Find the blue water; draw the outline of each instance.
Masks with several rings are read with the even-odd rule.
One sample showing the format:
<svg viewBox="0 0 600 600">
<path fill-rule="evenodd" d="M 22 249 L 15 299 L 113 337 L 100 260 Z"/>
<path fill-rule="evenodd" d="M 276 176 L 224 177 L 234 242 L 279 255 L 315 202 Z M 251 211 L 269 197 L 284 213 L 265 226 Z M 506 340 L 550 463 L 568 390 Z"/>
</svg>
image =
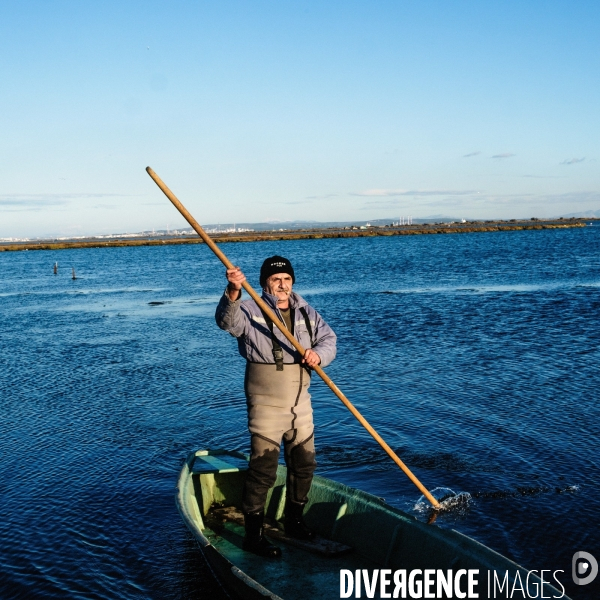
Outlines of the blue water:
<svg viewBox="0 0 600 600">
<path fill-rule="evenodd" d="M 402 237 L 225 244 L 222 248 L 255 284 L 262 259 L 279 252 L 295 264 L 298 289 L 338 333 L 338 357 L 327 372 L 428 488 L 444 487 L 473 496 L 467 507 L 440 515 L 437 525 L 457 529 L 531 569 L 563 570 L 559 577 L 572 598 L 600 598 L 600 579 L 585 588 L 572 584 L 571 556 L 581 549 L 600 557 L 599 393 L 600 385 L 600 227 L 581 229 Z M 187 451 L 208 446 L 248 450 L 243 391 L 243 360 L 237 355 L 235 340 L 214 325 L 214 310 L 225 283 L 222 267 L 204 245 L 0 253 L 0 384 L 1 394 L 0 479 L 0 598 L 221 598 L 221 591 L 204 565 L 174 506 L 174 484 Z M 425 520 L 415 488 L 323 384 L 312 380 L 319 473 L 375 494 Z M 53 262 L 59 262 L 59 275 L 52 275 Z"/>
</svg>

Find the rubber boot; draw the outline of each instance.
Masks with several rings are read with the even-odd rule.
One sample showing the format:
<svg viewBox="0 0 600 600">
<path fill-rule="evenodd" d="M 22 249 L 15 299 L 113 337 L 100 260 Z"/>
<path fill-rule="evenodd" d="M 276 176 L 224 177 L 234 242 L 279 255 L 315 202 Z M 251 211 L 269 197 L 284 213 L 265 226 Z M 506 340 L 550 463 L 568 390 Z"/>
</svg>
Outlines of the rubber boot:
<svg viewBox="0 0 600 600">
<path fill-rule="evenodd" d="M 277 558 L 281 556 L 281 552 L 280 548 L 272 544 L 264 537 L 263 532 L 264 512 L 262 511 L 256 513 L 246 514 L 244 516 L 246 534 L 243 543 L 243 549 L 263 557 L 272 558 Z"/>
<path fill-rule="evenodd" d="M 285 531 L 287 535 L 296 539 L 308 541 L 312 541 L 316 535 L 307 527 L 302 516 L 305 504 L 293 502 L 288 500 L 285 507 L 285 519 L 284 521 Z"/>
</svg>

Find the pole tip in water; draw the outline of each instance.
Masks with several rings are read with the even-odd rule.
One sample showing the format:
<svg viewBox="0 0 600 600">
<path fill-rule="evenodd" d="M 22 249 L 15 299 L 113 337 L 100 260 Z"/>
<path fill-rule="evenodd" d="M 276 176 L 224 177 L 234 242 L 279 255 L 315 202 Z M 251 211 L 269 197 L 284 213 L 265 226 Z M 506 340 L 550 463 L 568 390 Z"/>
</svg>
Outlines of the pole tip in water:
<svg viewBox="0 0 600 600">
<path fill-rule="evenodd" d="M 457 493 L 449 488 L 436 488 L 430 492 L 437 502 L 437 505 L 431 505 L 424 496 L 421 496 L 414 506 L 414 510 L 421 513 L 430 511 L 434 511 L 437 514 L 446 511 L 464 511 L 468 508 L 472 498 L 468 492 L 461 492 Z"/>
</svg>

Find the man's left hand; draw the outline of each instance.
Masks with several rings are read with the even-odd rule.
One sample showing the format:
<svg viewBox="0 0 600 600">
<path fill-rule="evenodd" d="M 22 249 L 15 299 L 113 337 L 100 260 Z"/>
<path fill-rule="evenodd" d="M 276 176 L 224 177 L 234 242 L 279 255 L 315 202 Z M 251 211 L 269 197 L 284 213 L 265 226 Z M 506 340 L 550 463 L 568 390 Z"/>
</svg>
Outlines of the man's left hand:
<svg viewBox="0 0 600 600">
<path fill-rule="evenodd" d="M 316 352 L 311 349 L 307 349 L 305 352 L 304 357 L 302 361 L 304 363 L 308 366 L 312 368 L 320 364 L 321 360 L 320 356 Z"/>
</svg>

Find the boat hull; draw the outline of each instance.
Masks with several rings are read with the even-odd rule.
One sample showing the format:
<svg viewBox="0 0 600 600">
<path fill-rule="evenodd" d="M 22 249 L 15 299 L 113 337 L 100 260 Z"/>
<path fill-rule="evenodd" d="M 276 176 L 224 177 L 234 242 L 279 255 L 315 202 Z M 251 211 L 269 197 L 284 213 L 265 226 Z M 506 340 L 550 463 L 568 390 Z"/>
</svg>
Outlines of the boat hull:
<svg viewBox="0 0 600 600">
<path fill-rule="evenodd" d="M 322 477 L 314 478 L 305 513 L 305 521 L 318 535 L 353 548 L 354 552 L 345 556 L 329 557 L 316 556 L 301 549 L 284 546 L 282 560 L 267 560 L 242 551 L 243 527 L 234 523 L 220 523 L 212 517 L 211 507 L 240 506 L 247 459 L 243 454 L 235 452 L 200 450 L 189 455 L 182 469 L 177 488 L 176 502 L 184 521 L 196 539 L 211 569 L 229 592 L 240 598 L 300 600 L 306 598 L 340 598 L 340 570 L 366 569 L 370 573 L 377 569 L 404 570 L 407 574 L 414 570 L 451 570 L 455 574 L 460 570 L 477 570 L 479 599 L 488 598 L 487 574 L 504 579 L 508 590 L 528 580 L 530 586 L 543 584 L 537 576 L 489 548 L 458 532 L 423 523 L 412 516 L 387 505 L 382 499 Z M 285 501 L 286 468 L 279 465 L 276 484 L 269 492 L 265 515 L 275 523 L 282 518 Z M 565 597 L 560 591 L 544 582 L 544 597 Z M 496 593 L 490 597 L 510 597 L 510 592 L 506 596 Z M 466 572 L 462 587 L 466 585 Z"/>
</svg>

